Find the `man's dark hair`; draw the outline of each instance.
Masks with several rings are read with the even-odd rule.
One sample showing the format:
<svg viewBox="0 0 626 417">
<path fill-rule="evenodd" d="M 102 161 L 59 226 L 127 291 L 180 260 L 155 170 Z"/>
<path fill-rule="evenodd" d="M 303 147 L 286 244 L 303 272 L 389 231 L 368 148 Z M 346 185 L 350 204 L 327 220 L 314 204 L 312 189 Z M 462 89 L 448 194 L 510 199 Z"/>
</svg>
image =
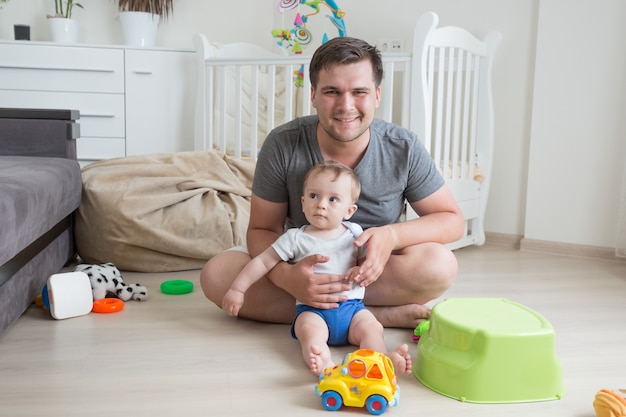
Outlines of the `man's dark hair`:
<svg viewBox="0 0 626 417">
<path fill-rule="evenodd" d="M 380 86 L 383 76 L 383 67 L 380 53 L 375 47 L 364 41 L 356 38 L 348 37 L 337 37 L 328 41 L 317 49 L 313 55 L 310 64 L 309 73 L 311 84 L 315 89 L 319 80 L 319 73 L 323 70 L 327 70 L 336 65 L 345 65 L 367 60 L 371 63 L 376 87 Z"/>
</svg>

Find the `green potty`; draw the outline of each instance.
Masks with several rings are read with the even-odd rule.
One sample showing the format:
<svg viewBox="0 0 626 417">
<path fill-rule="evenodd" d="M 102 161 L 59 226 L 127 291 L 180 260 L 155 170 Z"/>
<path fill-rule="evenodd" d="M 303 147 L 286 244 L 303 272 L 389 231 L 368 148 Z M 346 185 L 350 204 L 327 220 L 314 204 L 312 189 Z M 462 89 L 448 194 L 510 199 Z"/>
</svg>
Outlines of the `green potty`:
<svg viewBox="0 0 626 417">
<path fill-rule="evenodd" d="M 436 392 L 461 401 L 477 403 L 508 403 L 541 401 L 558 399 L 564 394 L 561 365 L 555 355 L 555 338 L 552 325 L 541 315 L 527 307 L 505 299 L 487 298 L 450 298 L 436 305 L 431 312 L 429 330 L 419 339 L 417 356 L 413 373 L 421 383 Z"/>
</svg>

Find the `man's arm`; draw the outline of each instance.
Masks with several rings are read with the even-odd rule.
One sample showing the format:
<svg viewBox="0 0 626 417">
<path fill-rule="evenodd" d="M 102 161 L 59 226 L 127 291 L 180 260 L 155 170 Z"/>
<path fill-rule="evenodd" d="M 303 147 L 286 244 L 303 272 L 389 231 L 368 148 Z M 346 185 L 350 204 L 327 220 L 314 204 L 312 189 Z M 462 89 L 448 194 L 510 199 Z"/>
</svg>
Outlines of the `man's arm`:
<svg viewBox="0 0 626 417">
<path fill-rule="evenodd" d="M 367 257 L 361 268 L 361 280 L 369 280 L 381 274 L 393 250 L 400 250 L 413 245 L 428 242 L 434 242 L 443 244 L 455 241 L 462 237 L 464 226 L 463 215 L 446 184 L 426 198 L 411 204 L 412 207 L 420 217 L 409 221 L 378 227 L 369 228 L 354 242 L 358 247 L 367 244 Z"/>
<path fill-rule="evenodd" d="M 286 262 L 279 262 L 268 274 L 269 279 L 278 287 L 286 291 L 302 302 L 317 308 L 331 308 L 336 307 L 338 303 L 346 298 L 331 294 L 348 289 L 348 285 L 340 283 L 343 279 L 343 275 L 313 274 L 313 267 L 316 263 L 327 262 L 327 258 L 321 255 L 312 255 L 292 266 Z M 283 231 L 287 212 L 287 203 L 274 203 L 263 199 L 253 194 L 251 200 L 251 209 L 250 220 L 247 232 L 248 249 L 251 256 L 256 256 L 272 244 Z"/>
<path fill-rule="evenodd" d="M 287 212 L 288 203 L 276 203 L 270 202 L 252 194 L 251 201 L 250 219 L 247 231 L 247 240 L 248 250 L 251 257 L 255 257 L 265 250 L 283 233 Z"/>
<path fill-rule="evenodd" d="M 435 242 L 443 244 L 449 243 L 457 240 L 462 237 L 464 228 L 464 222 L 463 215 L 460 208 L 454 199 L 447 185 L 444 184 L 441 188 L 429 196 L 419 201 L 412 203 L 411 206 L 420 217 L 403 223 L 393 225 L 397 232 L 398 238 L 395 249 L 400 249 L 408 246 L 426 242 Z"/>
</svg>

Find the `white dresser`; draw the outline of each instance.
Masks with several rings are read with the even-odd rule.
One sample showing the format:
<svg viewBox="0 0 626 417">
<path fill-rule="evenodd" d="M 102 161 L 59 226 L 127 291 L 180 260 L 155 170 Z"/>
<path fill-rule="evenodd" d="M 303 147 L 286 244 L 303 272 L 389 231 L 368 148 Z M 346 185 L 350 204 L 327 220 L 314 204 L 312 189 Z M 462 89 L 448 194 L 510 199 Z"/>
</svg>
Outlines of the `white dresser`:
<svg viewBox="0 0 626 417">
<path fill-rule="evenodd" d="M 173 152 L 193 150 L 193 128 L 195 72 L 195 52 L 191 50 L 153 49 L 138 49 L 121 46 L 106 46 L 77 44 L 69 45 L 44 42 L 28 42 L 0 41 L 0 107 L 33 108 L 76 109 L 80 111 L 80 137 L 77 141 L 78 159 L 84 164 L 91 161 L 115 157 L 161 152 Z"/>
</svg>

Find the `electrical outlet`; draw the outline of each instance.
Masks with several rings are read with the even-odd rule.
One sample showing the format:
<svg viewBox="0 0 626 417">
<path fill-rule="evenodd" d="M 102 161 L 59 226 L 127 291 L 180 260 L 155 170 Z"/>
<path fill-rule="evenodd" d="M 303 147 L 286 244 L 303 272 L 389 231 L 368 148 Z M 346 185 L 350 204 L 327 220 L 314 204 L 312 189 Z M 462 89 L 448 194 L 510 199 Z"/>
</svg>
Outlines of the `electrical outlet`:
<svg viewBox="0 0 626 417">
<path fill-rule="evenodd" d="M 379 40 L 376 46 L 382 52 L 400 52 L 404 51 L 404 40 L 398 39 L 383 39 Z"/>
</svg>

